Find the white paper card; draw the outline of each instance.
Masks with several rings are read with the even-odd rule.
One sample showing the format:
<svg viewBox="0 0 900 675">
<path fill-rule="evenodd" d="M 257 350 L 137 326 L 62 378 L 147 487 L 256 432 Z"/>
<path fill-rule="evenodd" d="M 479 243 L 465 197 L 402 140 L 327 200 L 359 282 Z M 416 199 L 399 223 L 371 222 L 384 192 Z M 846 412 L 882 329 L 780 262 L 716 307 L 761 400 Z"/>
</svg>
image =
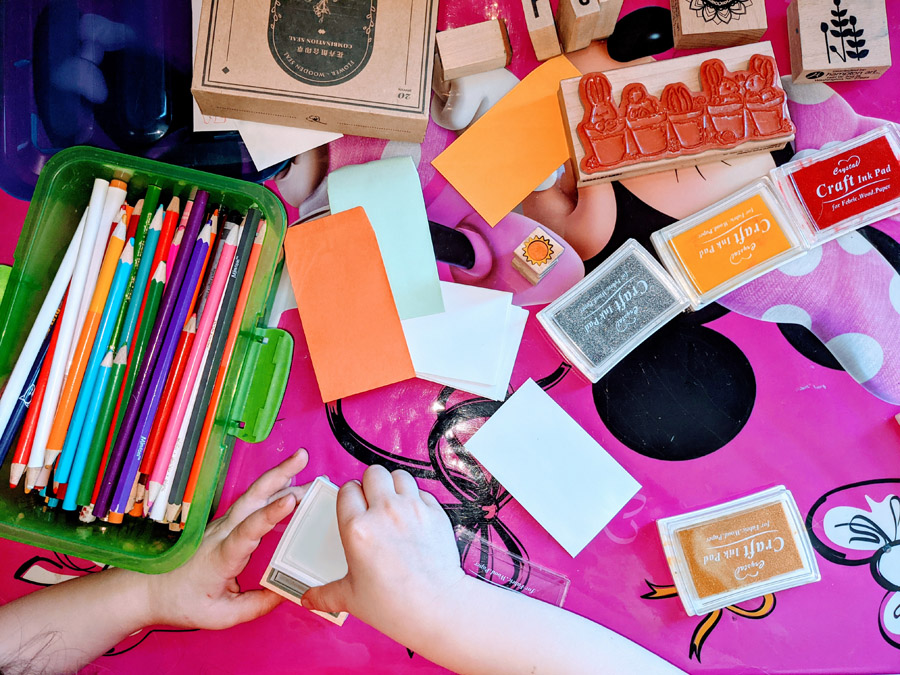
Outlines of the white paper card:
<svg viewBox="0 0 900 675">
<path fill-rule="evenodd" d="M 338 133 L 261 123 L 244 120 L 233 120 L 257 169 L 261 170 L 302 153 L 330 142 L 343 136 Z"/>
<path fill-rule="evenodd" d="M 527 380 L 466 443 L 465 447 L 560 544 L 573 558 L 594 538 L 640 489 L 640 485 L 608 453 L 532 380 Z"/>
<path fill-rule="evenodd" d="M 497 400 L 502 400 L 505 396 L 528 314 L 526 310 L 513 306 L 511 293 L 460 284 L 441 282 L 441 290 L 445 312 L 401 321 L 417 377 Z"/>
</svg>

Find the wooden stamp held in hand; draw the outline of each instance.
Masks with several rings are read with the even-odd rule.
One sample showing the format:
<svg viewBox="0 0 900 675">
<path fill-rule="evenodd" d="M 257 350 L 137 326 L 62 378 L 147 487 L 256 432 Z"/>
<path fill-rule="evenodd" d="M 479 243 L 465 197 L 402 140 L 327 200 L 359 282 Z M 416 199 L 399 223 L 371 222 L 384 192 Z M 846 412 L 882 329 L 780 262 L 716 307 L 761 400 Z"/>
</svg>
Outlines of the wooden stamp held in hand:
<svg viewBox="0 0 900 675">
<path fill-rule="evenodd" d="M 597 0 L 560 0 L 558 8 L 557 18 L 559 37 L 564 52 L 568 53 L 585 48 L 590 45 L 597 32 L 601 16 L 601 10 Z"/>
<path fill-rule="evenodd" d="M 537 227 L 516 247 L 512 261 L 513 267 L 523 275 L 532 285 L 536 285 L 553 267 L 565 250 L 563 246 L 542 228 Z"/>
<path fill-rule="evenodd" d="M 676 49 L 686 49 L 734 46 L 759 42 L 767 28 L 765 0 L 733 0 L 727 3 L 707 0 L 670 0 L 673 28 L 674 45 Z"/>
<path fill-rule="evenodd" d="M 544 61 L 560 54 L 561 50 L 557 34 L 557 30 L 549 0 L 522 0 L 523 11 L 528 32 L 538 61 Z"/>
<path fill-rule="evenodd" d="M 794 83 L 851 81 L 878 79 L 891 65 L 889 35 L 885 0 L 792 0 L 787 12 L 792 76 Z"/>
<path fill-rule="evenodd" d="M 440 32 L 436 34 L 436 52 L 435 61 L 436 67 L 441 69 L 442 74 L 439 78 L 443 83 L 461 77 L 506 67 L 511 60 L 511 50 L 505 25 L 502 19 L 496 19 Z"/>
</svg>

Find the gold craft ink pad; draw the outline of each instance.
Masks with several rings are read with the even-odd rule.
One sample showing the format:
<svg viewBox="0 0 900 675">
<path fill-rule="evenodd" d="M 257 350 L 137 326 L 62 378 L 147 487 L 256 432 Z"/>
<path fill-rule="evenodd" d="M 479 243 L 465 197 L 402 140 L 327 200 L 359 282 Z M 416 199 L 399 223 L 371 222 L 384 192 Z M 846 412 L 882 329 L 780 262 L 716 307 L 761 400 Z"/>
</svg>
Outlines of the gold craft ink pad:
<svg viewBox="0 0 900 675">
<path fill-rule="evenodd" d="M 689 513 L 658 520 L 657 524 L 664 549 L 678 592 L 688 615 L 700 615 L 774 592 L 817 581 L 821 578 L 813 550 L 792 494 L 783 486 L 779 486 L 740 499 Z"/>
</svg>

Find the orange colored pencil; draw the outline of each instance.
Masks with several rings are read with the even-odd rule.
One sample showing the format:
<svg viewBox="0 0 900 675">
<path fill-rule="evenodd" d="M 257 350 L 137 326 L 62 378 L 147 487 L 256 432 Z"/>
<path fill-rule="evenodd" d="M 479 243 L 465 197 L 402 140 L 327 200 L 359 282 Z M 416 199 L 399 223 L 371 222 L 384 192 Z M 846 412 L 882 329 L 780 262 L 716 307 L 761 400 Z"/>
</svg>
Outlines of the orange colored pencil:
<svg viewBox="0 0 900 675">
<path fill-rule="evenodd" d="M 168 421 L 177 396 L 180 385 L 196 335 L 197 323 L 197 317 L 194 313 L 185 325 L 179 339 L 173 361 L 154 423 L 149 436 L 139 470 L 143 474 L 151 473 L 163 439 Z"/>
<path fill-rule="evenodd" d="M 213 390 L 200 436 L 191 470 L 185 490 L 181 515 L 182 522 L 186 521 L 202 465 L 205 452 L 215 419 L 215 414 L 221 395 L 224 381 L 240 328 L 241 320 L 244 313 L 266 233 L 266 223 L 263 219 L 259 224 L 233 315 Z"/>
<path fill-rule="evenodd" d="M 112 281 L 125 245 L 125 224 L 120 220 L 111 237 L 102 261 L 96 285 L 73 357 L 65 378 L 44 455 L 44 468 L 52 467 L 61 452 L 88 362 L 94 343 Z"/>
<path fill-rule="evenodd" d="M 40 371 L 31 400 L 13 456 L 10 474 L 10 487 L 14 489 L 18 484 L 25 471 L 35 433 L 40 410 L 48 382 L 50 368 L 54 354 L 59 333 L 61 315 L 65 310 L 66 301 L 68 293 L 66 292 L 62 301 L 45 358 Z"/>
</svg>

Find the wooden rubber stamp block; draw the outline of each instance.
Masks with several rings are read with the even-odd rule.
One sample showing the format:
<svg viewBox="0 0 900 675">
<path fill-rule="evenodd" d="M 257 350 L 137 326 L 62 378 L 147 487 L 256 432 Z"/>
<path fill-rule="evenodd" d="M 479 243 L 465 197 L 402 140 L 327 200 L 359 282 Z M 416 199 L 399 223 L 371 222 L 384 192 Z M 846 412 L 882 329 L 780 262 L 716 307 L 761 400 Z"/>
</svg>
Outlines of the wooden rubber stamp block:
<svg viewBox="0 0 900 675">
<path fill-rule="evenodd" d="M 594 35 L 594 39 L 604 39 L 610 36 L 613 32 L 623 5 L 624 0 L 598 0 L 600 9 L 600 17 L 598 21 L 597 29 Z"/>
<path fill-rule="evenodd" d="M 674 44 L 676 49 L 685 49 L 734 46 L 759 42 L 767 28 L 765 0 L 732 0 L 724 2 L 720 0 L 670 0 L 673 25 Z"/>
<path fill-rule="evenodd" d="M 792 78 L 795 83 L 812 82 L 829 82 L 878 79 L 891 65 L 890 48 L 885 0 L 794 0 L 789 6 L 787 15 L 791 60 Z"/>
<path fill-rule="evenodd" d="M 439 32 L 436 36 L 436 65 L 441 68 L 443 75 L 442 80 L 447 81 L 470 75 L 505 67 L 509 64 L 511 57 L 511 50 L 505 25 L 501 19 L 497 19 Z"/>
<path fill-rule="evenodd" d="M 523 10 L 527 27 L 536 57 L 540 62 L 561 54 L 556 26 L 549 0 L 522 0 Z"/>
<path fill-rule="evenodd" d="M 601 13 L 600 7 L 597 0 L 560 0 L 557 17 L 559 36 L 563 49 L 566 53 L 586 48 L 594 38 L 597 31 Z"/>
<path fill-rule="evenodd" d="M 603 182 L 717 161 L 733 156 L 779 149 L 795 137 L 770 42 L 754 44 L 628 67 L 564 80 L 560 83 L 559 96 L 579 186 Z"/>
<path fill-rule="evenodd" d="M 533 230 L 516 248 L 512 260 L 513 267 L 523 275 L 532 285 L 536 285 L 546 273 L 550 271 L 563 253 L 565 249 L 553 236 L 543 229 L 539 227 Z"/>
</svg>

